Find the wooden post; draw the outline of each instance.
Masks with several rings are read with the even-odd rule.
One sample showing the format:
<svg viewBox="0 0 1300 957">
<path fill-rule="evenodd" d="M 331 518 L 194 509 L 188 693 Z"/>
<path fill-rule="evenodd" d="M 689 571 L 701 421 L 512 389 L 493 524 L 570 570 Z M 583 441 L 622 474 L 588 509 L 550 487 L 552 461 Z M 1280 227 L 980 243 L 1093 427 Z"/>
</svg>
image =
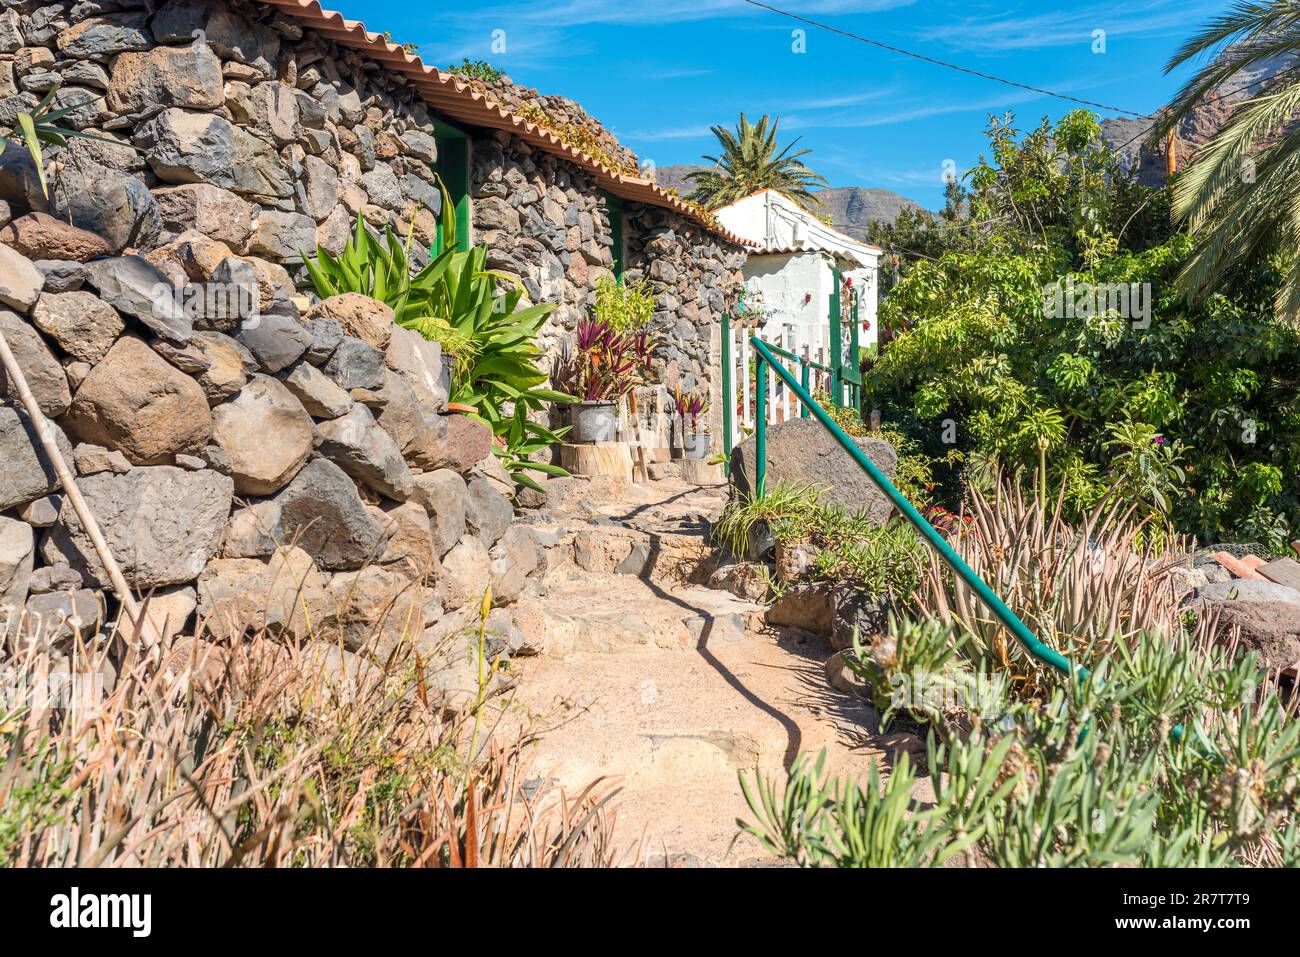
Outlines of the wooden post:
<svg viewBox="0 0 1300 957">
<path fill-rule="evenodd" d="M 1166 155 L 1167 177 L 1172 178 L 1177 172 L 1178 165 L 1177 148 L 1177 141 L 1175 129 L 1171 128 L 1167 134 L 1166 139 Z"/>
<path fill-rule="evenodd" d="M 22 403 L 34 427 L 42 447 L 53 466 L 66 495 L 108 575 L 111 586 L 125 616 L 143 638 L 147 648 L 156 645 L 159 637 L 150 622 L 142 617 L 140 607 L 133 596 L 122 572 L 112 553 L 92 512 L 79 490 L 72 472 L 58 447 L 53 428 L 37 403 L 25 377 L 4 336 L 0 332 L 0 360 Z"/>
</svg>

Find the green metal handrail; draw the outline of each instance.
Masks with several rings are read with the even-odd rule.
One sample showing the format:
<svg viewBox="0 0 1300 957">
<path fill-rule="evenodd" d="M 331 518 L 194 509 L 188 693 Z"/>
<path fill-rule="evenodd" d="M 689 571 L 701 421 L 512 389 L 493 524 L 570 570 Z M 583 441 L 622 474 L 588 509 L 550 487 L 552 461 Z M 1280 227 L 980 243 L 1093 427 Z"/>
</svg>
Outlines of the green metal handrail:
<svg viewBox="0 0 1300 957">
<path fill-rule="evenodd" d="M 905 497 L 839 426 L 825 410 L 776 358 L 771 348 L 756 335 L 750 340 L 759 357 L 757 368 L 760 386 L 756 389 L 755 478 L 755 495 L 762 499 L 766 490 L 766 389 L 762 388 L 764 363 L 768 364 L 794 393 L 803 405 L 867 474 L 905 518 L 939 555 L 958 577 L 971 587 L 998 619 L 1021 643 L 1031 655 L 1067 675 L 1086 678 L 1089 672 L 1056 650 L 1041 642 Z"/>
</svg>

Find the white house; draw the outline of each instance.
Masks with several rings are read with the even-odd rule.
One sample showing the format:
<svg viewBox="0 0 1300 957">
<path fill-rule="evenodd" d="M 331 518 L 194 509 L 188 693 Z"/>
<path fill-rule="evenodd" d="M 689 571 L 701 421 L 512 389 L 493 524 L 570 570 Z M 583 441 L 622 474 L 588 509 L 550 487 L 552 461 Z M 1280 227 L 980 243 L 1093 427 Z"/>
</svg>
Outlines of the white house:
<svg viewBox="0 0 1300 957">
<path fill-rule="evenodd" d="M 769 316 L 763 332 L 764 338 L 800 353 L 807 346 L 809 357 L 825 363 L 830 355 L 830 322 L 831 297 L 838 282 L 850 279 L 858 297 L 858 342 L 863 348 L 877 341 L 878 271 L 883 250 L 834 229 L 779 191 L 766 189 L 717 210 L 716 217 L 727 230 L 759 246 L 750 252 L 743 270 L 747 289 L 760 294 Z"/>
</svg>

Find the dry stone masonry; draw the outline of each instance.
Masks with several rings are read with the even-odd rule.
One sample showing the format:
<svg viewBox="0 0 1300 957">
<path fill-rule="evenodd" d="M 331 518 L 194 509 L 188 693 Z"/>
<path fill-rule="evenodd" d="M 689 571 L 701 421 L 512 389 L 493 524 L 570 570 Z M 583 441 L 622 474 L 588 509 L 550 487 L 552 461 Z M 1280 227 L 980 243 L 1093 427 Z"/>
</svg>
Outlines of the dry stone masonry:
<svg viewBox="0 0 1300 957">
<path fill-rule="evenodd" d="M 513 486 L 493 454 L 489 429 L 446 408 L 448 371 L 437 346 L 394 324 L 391 309 L 363 297 L 344 294 L 322 302 L 303 292 L 302 253 L 341 249 L 358 215 L 373 227 L 411 228 L 418 244 L 432 243 L 441 204 L 435 119 L 408 82 L 265 6 L 219 0 L 0 1 L 0 133 L 57 85 L 55 104 L 74 107 L 61 121 L 94 136 L 47 150 L 48 200 L 29 154 L 8 136 L 0 160 L 0 328 L 132 588 L 152 596 L 150 617 L 172 634 L 204 622 L 206 640 L 232 640 L 250 626 L 340 639 L 352 653 L 374 632 L 382 655 L 406 640 L 427 651 L 473 621 L 477 601 L 489 584 L 497 598 L 492 627 L 517 647 L 525 644 L 511 618 L 516 602 L 537 599 L 547 562 L 534 529 L 517 523 Z M 559 304 L 542 339 L 553 350 L 591 306 L 595 279 L 624 267 L 629 279 L 648 278 L 656 290 L 665 382 L 688 389 L 713 388 L 711 339 L 744 252 L 673 211 L 613 199 L 579 165 L 506 134 L 470 129 L 473 240 L 490 246 L 492 266 L 519 276 L 531 301 Z M 0 604 L 9 653 L 35 643 L 67 650 L 75 636 L 98 636 L 118 614 L 105 570 L 41 446 L 14 384 L 0 374 Z"/>
</svg>

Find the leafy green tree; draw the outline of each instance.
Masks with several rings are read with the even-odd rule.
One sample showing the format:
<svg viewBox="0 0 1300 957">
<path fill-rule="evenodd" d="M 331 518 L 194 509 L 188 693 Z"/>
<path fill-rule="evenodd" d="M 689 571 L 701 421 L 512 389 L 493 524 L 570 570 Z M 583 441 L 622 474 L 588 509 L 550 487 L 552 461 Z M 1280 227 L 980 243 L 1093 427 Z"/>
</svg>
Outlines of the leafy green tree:
<svg viewBox="0 0 1300 957">
<path fill-rule="evenodd" d="M 1162 191 L 1141 188 L 1115 167 L 1091 115 L 1075 114 L 1019 137 L 1007 118 L 990 127 L 992 163 L 982 162 L 971 175 L 971 222 L 987 224 L 965 245 L 917 262 L 881 306 L 881 325 L 895 336 L 866 376 L 867 401 L 936 460 L 935 471 L 945 503 L 955 507 L 965 482 L 986 486 L 1003 471 L 1044 481 L 1078 512 L 1112 491 L 1204 540 L 1259 540 L 1281 550 L 1300 521 L 1300 477 L 1291 464 L 1300 454 L 1300 333 L 1275 319 L 1270 303 L 1279 276 L 1261 268 L 1253 286 L 1190 306 L 1174 282 L 1193 252 L 1189 237 L 1169 234 Z M 1106 294 L 1080 298 L 1077 310 L 1058 306 L 1082 291 Z M 956 424 L 956 447 L 944 443 L 949 420 Z M 1109 296 L 1118 292 L 1135 297 L 1122 309 Z"/>
<path fill-rule="evenodd" d="M 705 156 L 715 168 L 691 173 L 688 178 L 696 185 L 689 198 L 709 209 L 716 209 L 768 188 L 779 190 L 806 208 L 820 207 L 821 203 L 808 188 L 828 185 L 825 178 L 809 169 L 800 158 L 811 152 L 807 149 L 792 152 L 799 138 L 782 147 L 776 142 L 779 119 L 764 115 L 753 125 L 742 112 L 734 132 L 718 125 L 710 128 L 722 147 L 720 157 Z"/>
<path fill-rule="evenodd" d="M 1253 285 L 1260 262 L 1275 254 L 1285 261 L 1274 301 L 1279 314 L 1287 321 L 1300 326 L 1300 261 L 1294 254 L 1300 233 L 1300 127 L 1294 121 L 1300 106 L 1300 76 L 1289 66 L 1238 106 L 1211 142 L 1201 149 L 1189 169 L 1178 177 L 1173 185 L 1174 213 L 1196 239 L 1196 247 L 1179 275 L 1180 288 L 1200 302 L 1223 288 L 1239 289 Z M 1212 92 L 1230 85 L 1242 69 L 1271 66 L 1300 54 L 1300 9 L 1294 1 L 1250 2 L 1236 0 L 1227 11 L 1209 22 L 1176 52 L 1165 68 L 1167 72 L 1198 59 L 1206 64 L 1188 81 L 1152 133 L 1159 138 L 1175 128 Z"/>
</svg>

